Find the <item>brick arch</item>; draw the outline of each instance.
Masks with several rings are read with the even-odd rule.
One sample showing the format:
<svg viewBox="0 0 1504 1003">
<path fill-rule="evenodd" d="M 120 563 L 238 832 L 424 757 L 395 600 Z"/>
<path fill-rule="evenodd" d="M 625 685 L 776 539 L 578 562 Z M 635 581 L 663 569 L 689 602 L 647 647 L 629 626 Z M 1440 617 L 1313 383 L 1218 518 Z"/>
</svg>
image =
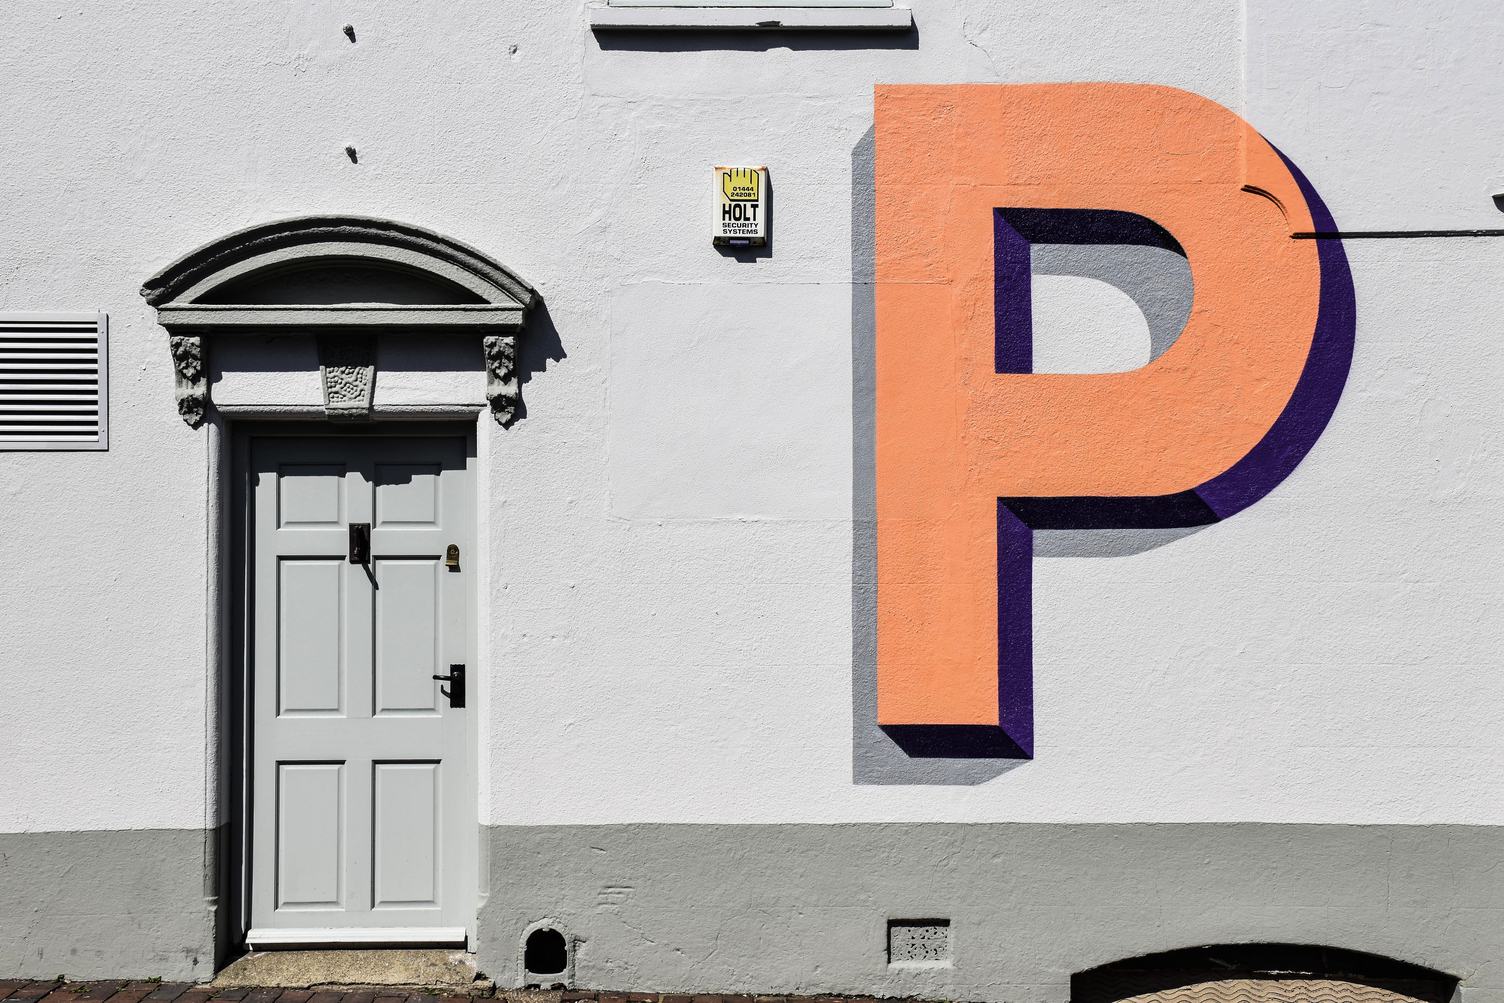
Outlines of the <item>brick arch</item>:
<svg viewBox="0 0 1504 1003">
<path fill-rule="evenodd" d="M 1453 997 L 1458 980 L 1446 973 L 1379 955 L 1322 946 L 1282 944 L 1249 944 L 1195 947 L 1121 960 L 1077 973 L 1071 979 L 1071 1003 L 1446 1003 Z"/>
</svg>

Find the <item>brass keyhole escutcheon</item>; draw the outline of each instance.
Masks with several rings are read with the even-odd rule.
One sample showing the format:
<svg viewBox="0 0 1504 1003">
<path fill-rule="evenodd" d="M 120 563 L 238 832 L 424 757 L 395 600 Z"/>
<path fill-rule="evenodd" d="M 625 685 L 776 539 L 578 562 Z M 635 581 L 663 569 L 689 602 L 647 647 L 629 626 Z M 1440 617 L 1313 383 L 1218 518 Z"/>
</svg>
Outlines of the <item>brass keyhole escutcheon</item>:
<svg viewBox="0 0 1504 1003">
<path fill-rule="evenodd" d="M 455 570 L 459 569 L 460 552 L 459 547 L 455 544 L 449 544 L 446 551 L 445 565 L 448 569 Z"/>
</svg>

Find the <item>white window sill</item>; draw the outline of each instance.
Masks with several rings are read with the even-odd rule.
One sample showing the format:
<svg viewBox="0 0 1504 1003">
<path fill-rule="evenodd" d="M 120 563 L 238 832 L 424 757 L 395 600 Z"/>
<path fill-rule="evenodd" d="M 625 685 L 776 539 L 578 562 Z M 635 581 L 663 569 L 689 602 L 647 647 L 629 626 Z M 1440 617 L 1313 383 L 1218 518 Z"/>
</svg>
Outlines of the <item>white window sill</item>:
<svg viewBox="0 0 1504 1003">
<path fill-rule="evenodd" d="M 787 30 L 908 30 L 913 24 L 911 9 L 903 7 L 864 8 L 772 7 L 625 7 L 596 2 L 587 6 L 591 29 L 599 30 L 639 29 L 658 30 L 780 29 Z"/>
</svg>

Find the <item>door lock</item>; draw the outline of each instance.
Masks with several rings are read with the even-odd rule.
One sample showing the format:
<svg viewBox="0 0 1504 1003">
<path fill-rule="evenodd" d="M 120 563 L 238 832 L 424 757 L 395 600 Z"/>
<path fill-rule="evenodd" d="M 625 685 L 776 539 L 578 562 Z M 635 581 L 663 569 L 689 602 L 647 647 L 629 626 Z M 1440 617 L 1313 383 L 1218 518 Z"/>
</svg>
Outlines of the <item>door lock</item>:
<svg viewBox="0 0 1504 1003">
<path fill-rule="evenodd" d="M 363 565 L 370 564 L 370 532 L 371 528 L 369 523 L 351 523 L 348 528 L 349 532 L 349 563 Z"/>
<path fill-rule="evenodd" d="M 441 694 L 449 699 L 451 708 L 464 708 L 466 704 L 466 668 L 464 664 L 451 664 L 449 675 L 432 675 L 433 679 L 448 683 L 450 688 L 439 687 Z"/>
</svg>

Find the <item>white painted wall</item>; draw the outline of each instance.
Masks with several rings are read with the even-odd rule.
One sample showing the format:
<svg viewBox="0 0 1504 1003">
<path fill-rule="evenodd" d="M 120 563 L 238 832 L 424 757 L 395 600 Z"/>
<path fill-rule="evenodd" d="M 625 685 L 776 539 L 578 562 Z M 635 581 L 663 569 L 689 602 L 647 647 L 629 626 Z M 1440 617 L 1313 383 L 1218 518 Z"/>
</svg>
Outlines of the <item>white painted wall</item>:
<svg viewBox="0 0 1504 1003">
<path fill-rule="evenodd" d="M 1348 246 L 1359 303 L 1358 347 L 1343 404 L 1303 466 L 1267 499 L 1230 521 L 1130 558 L 1045 558 L 1036 565 L 1037 760 L 976 787 L 855 787 L 851 777 L 851 155 L 870 126 L 874 82 L 1123 80 L 1183 86 L 1237 109 L 1307 171 L 1344 228 L 1504 226 L 1488 195 L 1504 187 L 1504 33 L 1492 4 L 1385 6 L 1257 0 L 1178 6 L 1147 0 L 915 0 L 918 48 L 884 48 L 880 38 L 725 39 L 622 38 L 603 49 L 576 4 L 354 2 L 60 5 L 27 0 L 6 10 L 0 60 L 0 310 L 102 309 L 111 316 L 111 449 L 104 453 L 0 453 L 0 831 L 198 827 L 215 818 L 206 760 L 207 437 L 176 418 L 164 333 L 135 291 L 143 279 L 190 248 L 249 224 L 312 211 L 388 216 L 452 235 L 501 259 L 542 291 L 566 354 L 525 385 L 529 417 L 507 433 L 483 426 L 491 559 L 483 822 L 982 820 L 1151 821 L 1504 822 L 1503 618 L 1500 287 L 1504 240 L 1364 242 Z M 709 165 L 740 160 L 769 164 L 776 193 L 773 255 L 744 263 L 713 251 L 708 236 Z"/>
</svg>

